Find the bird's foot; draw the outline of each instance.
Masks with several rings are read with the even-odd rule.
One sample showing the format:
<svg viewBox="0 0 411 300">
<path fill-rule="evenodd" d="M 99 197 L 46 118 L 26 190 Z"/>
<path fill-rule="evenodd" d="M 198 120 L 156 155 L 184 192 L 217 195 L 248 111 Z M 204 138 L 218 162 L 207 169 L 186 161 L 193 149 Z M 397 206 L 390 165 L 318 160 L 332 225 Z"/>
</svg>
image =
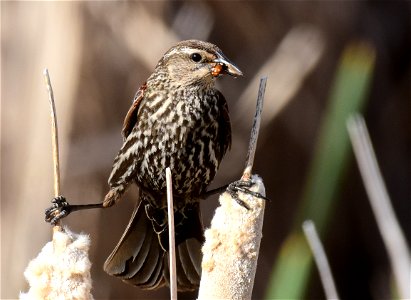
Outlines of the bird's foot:
<svg viewBox="0 0 411 300">
<path fill-rule="evenodd" d="M 247 204 L 242 200 L 238 197 L 238 192 L 241 192 L 252 196 L 255 197 L 269 201 L 269 199 L 257 192 L 251 191 L 250 188 L 256 183 L 251 180 L 238 180 L 228 185 L 227 190 L 226 190 L 235 201 L 241 206 L 242 206 L 248 210 L 250 210 L 250 208 L 248 204 Z"/>
<path fill-rule="evenodd" d="M 61 219 L 65 217 L 70 214 L 71 210 L 71 206 L 63 196 L 58 196 L 52 199 L 52 201 L 53 205 L 45 210 L 45 221 L 54 225 Z"/>
</svg>

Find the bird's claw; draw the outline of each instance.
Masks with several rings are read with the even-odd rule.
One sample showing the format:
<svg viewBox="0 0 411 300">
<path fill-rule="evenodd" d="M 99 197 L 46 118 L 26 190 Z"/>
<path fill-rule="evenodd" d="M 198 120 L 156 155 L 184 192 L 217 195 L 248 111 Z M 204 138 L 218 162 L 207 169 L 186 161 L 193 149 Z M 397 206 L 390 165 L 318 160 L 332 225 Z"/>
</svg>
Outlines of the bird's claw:
<svg viewBox="0 0 411 300">
<path fill-rule="evenodd" d="M 61 219 L 65 217 L 70 214 L 71 210 L 70 204 L 67 201 L 63 196 L 58 196 L 52 199 L 52 201 L 53 205 L 45 210 L 45 221 L 54 225 Z"/>
<path fill-rule="evenodd" d="M 227 190 L 227 191 L 234 200 L 241 206 L 242 206 L 248 210 L 250 210 L 250 208 L 248 204 L 247 204 L 242 200 L 238 197 L 238 192 L 242 192 L 246 194 L 248 194 L 254 197 L 255 197 L 269 201 L 269 199 L 257 192 L 251 191 L 250 189 L 255 183 L 251 180 L 238 180 L 228 185 Z"/>
</svg>

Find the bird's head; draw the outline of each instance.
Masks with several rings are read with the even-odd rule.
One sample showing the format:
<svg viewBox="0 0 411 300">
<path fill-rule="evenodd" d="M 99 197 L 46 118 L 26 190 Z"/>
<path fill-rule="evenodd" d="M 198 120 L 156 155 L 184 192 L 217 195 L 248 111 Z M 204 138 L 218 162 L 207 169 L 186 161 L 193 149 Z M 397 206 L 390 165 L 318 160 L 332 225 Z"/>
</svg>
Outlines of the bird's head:
<svg viewBox="0 0 411 300">
<path fill-rule="evenodd" d="M 215 78 L 223 74 L 227 74 L 235 77 L 244 75 L 233 63 L 229 61 L 218 47 L 210 43 L 196 40 L 187 40 L 179 43 L 167 51 L 156 67 L 159 68 L 168 73 L 169 78 L 175 83 L 186 86 L 191 85 L 212 86 Z"/>
</svg>

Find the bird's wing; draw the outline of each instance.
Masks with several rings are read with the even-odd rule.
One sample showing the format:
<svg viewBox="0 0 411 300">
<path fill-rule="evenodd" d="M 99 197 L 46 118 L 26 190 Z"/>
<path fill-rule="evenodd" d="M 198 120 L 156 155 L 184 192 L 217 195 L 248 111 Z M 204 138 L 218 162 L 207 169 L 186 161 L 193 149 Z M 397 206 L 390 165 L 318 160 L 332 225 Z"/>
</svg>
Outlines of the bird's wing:
<svg viewBox="0 0 411 300">
<path fill-rule="evenodd" d="M 231 125 L 228 106 L 224 96 L 221 92 L 218 92 L 218 98 L 220 109 L 220 113 L 218 123 L 219 124 L 218 131 L 218 139 L 220 147 L 220 151 L 218 159 L 221 161 L 227 150 L 230 149 L 231 145 L 232 138 L 231 133 Z"/>
<path fill-rule="evenodd" d="M 137 122 L 137 117 L 140 105 L 144 97 L 144 93 L 147 88 L 147 84 L 145 82 L 137 91 L 132 104 L 125 118 L 122 130 L 123 140 L 123 145 L 116 157 L 114 161 L 111 173 L 108 182 L 110 186 L 110 190 L 104 200 L 107 204 L 115 202 L 119 199 L 126 189 L 128 185 L 132 182 L 135 175 L 135 167 L 137 158 L 136 151 L 129 151 L 136 142 L 137 138 L 131 134 Z"/>
<path fill-rule="evenodd" d="M 132 130 L 137 121 L 137 115 L 139 106 L 144 96 L 144 93 L 147 87 L 147 83 L 144 83 L 138 90 L 135 95 L 133 102 L 124 120 L 122 131 L 123 139 L 125 140 Z"/>
</svg>

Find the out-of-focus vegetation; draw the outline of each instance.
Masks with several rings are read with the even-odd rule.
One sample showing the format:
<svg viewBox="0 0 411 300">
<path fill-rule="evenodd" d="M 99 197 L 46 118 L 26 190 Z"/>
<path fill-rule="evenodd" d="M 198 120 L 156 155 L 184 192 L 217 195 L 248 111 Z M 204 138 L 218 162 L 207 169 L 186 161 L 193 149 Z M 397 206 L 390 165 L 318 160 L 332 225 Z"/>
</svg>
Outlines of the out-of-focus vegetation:
<svg viewBox="0 0 411 300">
<path fill-rule="evenodd" d="M 267 298 L 272 299 L 279 299 L 283 298 L 302 299 L 308 282 L 311 268 L 311 251 L 304 237 L 301 226 L 304 220 L 311 219 L 316 224 L 317 230 L 323 233 L 329 233 L 327 226 L 339 199 L 338 195 L 345 169 L 350 157 L 350 147 L 346 125 L 346 121 L 350 115 L 362 109 L 367 99 L 369 85 L 372 78 L 375 57 L 374 50 L 367 45 L 357 44 L 352 44 L 344 51 L 331 92 L 330 100 L 322 121 L 319 137 L 311 167 L 308 172 L 303 196 L 295 222 L 295 227 L 282 246 L 270 283 Z"/>
<path fill-rule="evenodd" d="M 179 40 L 194 38 L 212 41 L 246 74 L 244 78 L 219 80 L 218 85 L 228 100 L 233 124 L 233 146 L 222 165 L 212 187 L 217 187 L 239 178 L 242 171 L 260 76 L 268 75 L 264 112 L 254 170 L 263 177 L 270 202 L 266 207 L 263 237 L 253 296 L 257 299 L 267 297 L 299 297 L 311 299 L 324 297 L 317 271 L 311 265 L 305 240 L 296 230 L 306 216 L 313 219 L 320 231 L 341 298 L 381 299 L 390 297 L 390 270 L 387 257 L 356 166 L 351 157 L 344 120 L 348 112 L 361 109 L 365 117 L 395 211 L 407 237 L 411 237 L 410 162 L 411 3 L 405 2 L 276 2 L 272 1 L 120 2 L 1 2 L 1 113 L 1 298 L 16 298 L 19 291 L 27 289 L 22 273 L 29 260 L 35 256 L 51 235 L 50 226 L 43 221 L 43 213 L 53 195 L 53 184 L 48 105 L 42 74 L 43 68 L 48 67 L 53 81 L 60 131 L 62 192 L 72 203 L 101 201 L 107 189 L 107 180 L 113 159 L 121 145 L 121 125 L 136 90 L 152 71 L 157 61 L 169 47 Z M 91 253 L 94 298 L 101 299 L 167 298 L 168 290 L 148 292 L 127 285 L 103 272 L 102 265 L 123 232 L 138 196 L 134 187 L 116 207 L 101 211 L 87 211 L 72 215 L 63 222 L 74 230 L 90 233 L 92 241 Z M 204 224 L 208 224 L 217 203 L 215 198 L 202 202 Z M 372 51 L 351 49 L 353 41 L 364 43 Z M 196 293 L 180 295 L 180 299 L 196 299 Z"/>
</svg>

